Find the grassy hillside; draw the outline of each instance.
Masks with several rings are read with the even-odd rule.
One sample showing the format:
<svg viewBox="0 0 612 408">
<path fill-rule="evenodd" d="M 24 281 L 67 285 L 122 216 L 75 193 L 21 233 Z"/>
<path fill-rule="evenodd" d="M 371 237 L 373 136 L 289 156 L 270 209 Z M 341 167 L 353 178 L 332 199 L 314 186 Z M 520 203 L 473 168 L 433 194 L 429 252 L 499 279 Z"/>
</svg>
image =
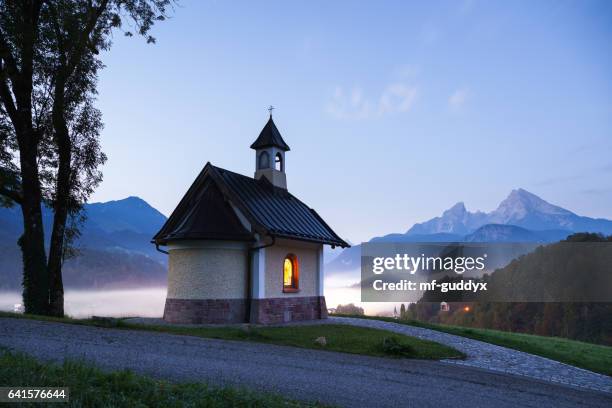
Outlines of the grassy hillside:
<svg viewBox="0 0 612 408">
<path fill-rule="evenodd" d="M 486 329 L 427 323 L 413 320 L 400 320 L 391 318 L 377 317 L 350 316 L 380 320 L 432 329 L 514 349 L 537 355 L 596 372 L 612 376 L 612 347 L 588 343 L 556 337 L 550 337 Z"/>
<path fill-rule="evenodd" d="M 324 324 L 282 327 L 245 325 L 217 326 L 196 326 L 156 325 L 131 323 L 124 319 L 79 319 L 26 315 L 0 311 L 0 318 L 21 318 L 63 323 L 122 329 L 152 331 L 200 337 L 242 341 L 248 341 L 305 348 L 386 357 L 429 359 L 464 358 L 462 353 L 450 347 L 434 342 L 398 334 L 383 330 L 341 325 Z M 324 336 L 326 344 L 322 345 L 316 340 Z"/>
<path fill-rule="evenodd" d="M 465 326 L 545 336 L 560 337 L 612 346 L 612 275 L 609 270 L 612 263 L 612 238 L 596 234 L 580 233 L 571 235 L 564 241 L 538 247 L 532 252 L 521 256 L 506 266 L 484 276 L 483 280 L 488 282 L 488 291 L 475 294 L 428 292 L 417 304 L 410 304 L 404 317 L 408 319 L 459 326 Z M 440 301 L 453 302 L 448 312 L 440 312 Z M 464 311 L 464 306 L 469 306 L 469 312 Z"/>
</svg>

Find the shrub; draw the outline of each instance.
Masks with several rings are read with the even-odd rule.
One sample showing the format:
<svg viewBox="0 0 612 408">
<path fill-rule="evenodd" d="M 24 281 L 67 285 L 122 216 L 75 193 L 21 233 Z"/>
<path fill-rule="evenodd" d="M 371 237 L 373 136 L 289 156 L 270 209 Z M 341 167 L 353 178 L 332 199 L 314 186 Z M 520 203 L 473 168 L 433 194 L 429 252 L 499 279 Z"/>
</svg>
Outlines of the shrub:
<svg viewBox="0 0 612 408">
<path fill-rule="evenodd" d="M 404 344 L 398 341 L 396 337 L 384 337 L 382 343 L 382 347 L 383 351 L 387 354 L 399 356 L 407 356 L 412 355 L 416 352 L 410 345 Z"/>
</svg>

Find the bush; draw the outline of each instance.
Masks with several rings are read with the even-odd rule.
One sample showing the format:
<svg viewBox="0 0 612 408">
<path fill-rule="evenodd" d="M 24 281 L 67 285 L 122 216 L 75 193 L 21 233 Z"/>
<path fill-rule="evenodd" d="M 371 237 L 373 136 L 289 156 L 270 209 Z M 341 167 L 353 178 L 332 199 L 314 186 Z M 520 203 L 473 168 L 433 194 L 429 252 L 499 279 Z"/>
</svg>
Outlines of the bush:
<svg viewBox="0 0 612 408">
<path fill-rule="evenodd" d="M 349 315 L 364 315 L 364 311 L 363 308 L 357 306 L 352 303 L 345 305 L 338 305 L 336 309 L 336 314 Z"/>
<path fill-rule="evenodd" d="M 382 343 L 382 347 L 383 351 L 387 354 L 399 356 L 408 356 L 412 355 L 416 352 L 410 345 L 404 344 L 399 341 L 394 337 L 384 337 Z"/>
</svg>

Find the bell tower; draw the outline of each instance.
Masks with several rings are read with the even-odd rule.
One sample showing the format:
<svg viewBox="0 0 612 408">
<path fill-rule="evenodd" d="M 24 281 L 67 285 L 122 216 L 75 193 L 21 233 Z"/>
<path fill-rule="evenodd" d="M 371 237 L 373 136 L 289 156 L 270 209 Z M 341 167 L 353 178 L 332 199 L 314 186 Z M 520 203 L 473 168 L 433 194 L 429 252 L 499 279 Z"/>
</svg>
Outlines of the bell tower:
<svg viewBox="0 0 612 408">
<path fill-rule="evenodd" d="M 271 106 L 269 110 L 270 116 L 268 121 L 253 144 L 250 147 L 255 150 L 256 163 L 256 168 L 254 178 L 257 179 L 264 177 L 275 186 L 280 188 L 287 189 L 287 185 L 285 169 L 285 152 L 290 150 L 289 146 L 285 143 L 272 118 L 272 110 L 275 109 Z"/>
</svg>

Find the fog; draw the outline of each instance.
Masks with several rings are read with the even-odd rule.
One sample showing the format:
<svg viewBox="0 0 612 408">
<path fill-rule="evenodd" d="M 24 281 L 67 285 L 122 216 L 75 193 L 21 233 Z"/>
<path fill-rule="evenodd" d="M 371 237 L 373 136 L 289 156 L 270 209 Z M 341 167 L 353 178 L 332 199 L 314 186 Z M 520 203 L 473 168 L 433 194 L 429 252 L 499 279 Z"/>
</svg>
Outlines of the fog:
<svg viewBox="0 0 612 408">
<path fill-rule="evenodd" d="M 100 291 L 84 290 L 66 290 L 65 295 L 65 311 L 66 315 L 77 318 L 89 317 L 93 315 L 100 316 L 125 317 L 131 316 L 150 317 L 162 317 L 166 294 L 166 288 L 146 288 L 144 289 L 107 290 Z M 390 303 L 360 303 L 360 288 L 332 287 L 326 289 L 326 301 L 328 308 L 334 308 L 339 304 L 354 303 L 364 308 L 366 314 L 388 314 L 392 311 L 394 304 Z M 0 311 L 13 311 L 15 306 L 22 303 L 21 292 L 0 292 Z"/>
<path fill-rule="evenodd" d="M 146 289 L 112 290 L 101 291 L 79 290 L 66 290 L 65 295 L 65 312 L 68 316 L 80 318 L 94 315 L 99 316 L 125 317 L 129 316 L 156 317 L 162 316 L 166 292 L 166 288 L 148 288 Z M 1 292 L 0 297 L 0 310 L 13 311 L 16 304 L 22 304 L 21 294 L 17 292 Z"/>
</svg>

